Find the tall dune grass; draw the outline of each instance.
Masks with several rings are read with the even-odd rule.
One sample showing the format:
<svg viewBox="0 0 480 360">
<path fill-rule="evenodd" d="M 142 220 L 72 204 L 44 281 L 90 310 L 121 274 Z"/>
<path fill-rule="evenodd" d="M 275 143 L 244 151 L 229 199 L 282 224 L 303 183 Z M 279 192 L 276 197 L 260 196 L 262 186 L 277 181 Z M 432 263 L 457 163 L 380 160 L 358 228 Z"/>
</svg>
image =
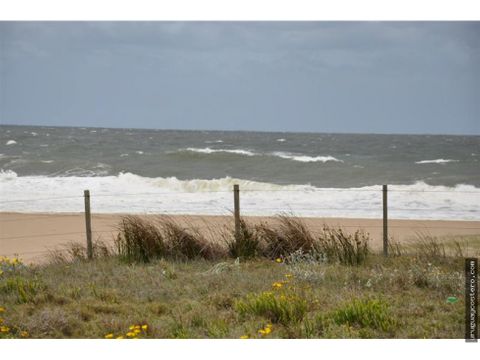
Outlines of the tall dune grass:
<svg viewBox="0 0 480 360">
<path fill-rule="evenodd" d="M 350 265 L 360 265 L 366 260 L 369 253 L 369 249 L 368 244 L 369 238 L 368 234 L 362 231 L 358 230 L 353 234 L 347 234 L 341 229 L 335 229 L 325 226 L 316 244 L 317 248 L 317 251 L 325 255 L 328 261 L 337 261 L 343 264 Z"/>
<path fill-rule="evenodd" d="M 156 258 L 160 258 L 166 255 L 166 248 L 164 236 L 158 227 L 152 223 L 138 216 L 124 216 L 119 226 L 119 232 L 116 243 L 118 254 L 127 261 L 132 262 L 142 262 L 146 263 Z"/>
<path fill-rule="evenodd" d="M 298 218 L 282 214 L 277 216 L 278 222 L 278 226 L 267 224 L 261 224 L 256 227 L 257 234 L 261 242 L 265 244 L 263 251 L 264 256 L 271 259 L 283 258 L 295 252 L 300 250 L 305 253 L 312 252 L 315 248 L 315 239 L 304 223 Z"/>
<path fill-rule="evenodd" d="M 190 260 L 196 258 L 211 260 L 229 257 L 248 259 L 259 257 L 265 257 L 271 259 L 286 258 L 290 255 L 299 251 L 305 254 L 314 254 L 318 258 L 326 259 L 348 265 L 358 265 L 365 261 L 369 253 L 368 242 L 368 234 L 358 231 L 351 235 L 344 232 L 340 229 L 333 229 L 325 226 L 319 237 L 313 235 L 301 219 L 283 214 L 277 216 L 277 222 L 272 224 L 268 223 L 253 225 L 248 224 L 242 219 L 240 223 L 240 231 L 237 235 L 234 230 L 228 230 L 222 234 L 226 247 L 208 238 L 195 227 L 182 225 L 175 219 L 168 217 L 161 217 L 153 221 L 146 220 L 136 216 L 127 216 L 122 219 L 119 228 L 120 232 L 116 241 L 118 254 L 129 262 L 148 262 L 156 258 L 167 258 L 175 260 Z"/>
</svg>

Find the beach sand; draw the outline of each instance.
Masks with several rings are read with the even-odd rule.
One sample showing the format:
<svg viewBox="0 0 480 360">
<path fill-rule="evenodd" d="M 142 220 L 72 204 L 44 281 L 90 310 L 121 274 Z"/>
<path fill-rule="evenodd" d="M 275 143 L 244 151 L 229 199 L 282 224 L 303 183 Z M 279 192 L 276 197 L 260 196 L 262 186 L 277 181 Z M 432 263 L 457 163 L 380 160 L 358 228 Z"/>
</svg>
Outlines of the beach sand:
<svg viewBox="0 0 480 360">
<path fill-rule="evenodd" d="M 59 249 L 71 242 L 86 243 L 85 228 L 85 219 L 83 213 L 42 214 L 36 213 L 0 213 L 0 255 L 9 256 L 18 255 L 25 263 L 38 263 L 45 260 L 49 250 Z M 480 221 L 409 220 L 400 220 L 390 219 L 389 224 L 389 235 L 399 242 L 407 242 L 419 232 L 426 233 L 436 236 L 474 235 L 480 235 Z M 331 226 L 344 228 L 348 232 L 353 232 L 358 229 L 362 229 L 368 232 L 372 237 L 371 247 L 376 250 L 380 250 L 382 246 L 382 219 L 320 218 L 303 218 L 304 222 L 313 232 L 320 231 L 324 224 Z M 122 214 L 92 214 L 92 221 L 93 240 L 99 239 L 109 244 L 113 243 Z M 209 234 L 225 226 L 233 226 L 233 218 L 225 216 L 181 216 L 177 215 L 172 217 Z M 276 221 L 270 217 L 244 217 L 248 222 L 255 223 Z M 152 218 L 159 215 L 143 215 Z"/>
</svg>

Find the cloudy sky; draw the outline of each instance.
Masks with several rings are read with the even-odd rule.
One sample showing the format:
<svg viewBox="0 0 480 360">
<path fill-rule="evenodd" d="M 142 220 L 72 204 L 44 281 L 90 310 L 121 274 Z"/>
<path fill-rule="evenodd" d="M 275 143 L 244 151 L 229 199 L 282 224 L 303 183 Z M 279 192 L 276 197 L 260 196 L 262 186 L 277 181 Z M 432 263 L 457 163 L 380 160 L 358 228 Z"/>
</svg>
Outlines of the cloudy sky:
<svg viewBox="0 0 480 360">
<path fill-rule="evenodd" d="M 480 23 L 454 22 L 437 23 L 411 22 L 69 22 L 58 23 L 37 22 L 0 22 L 0 123 L 14 124 L 192 129 L 380 133 L 421 133 L 480 134 Z"/>
</svg>

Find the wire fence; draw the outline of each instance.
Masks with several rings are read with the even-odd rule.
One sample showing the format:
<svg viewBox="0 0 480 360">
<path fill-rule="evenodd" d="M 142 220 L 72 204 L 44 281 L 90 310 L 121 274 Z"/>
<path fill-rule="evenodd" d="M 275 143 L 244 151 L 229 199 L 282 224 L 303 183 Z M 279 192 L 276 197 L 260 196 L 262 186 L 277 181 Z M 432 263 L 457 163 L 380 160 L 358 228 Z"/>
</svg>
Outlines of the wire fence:
<svg viewBox="0 0 480 360">
<path fill-rule="evenodd" d="M 387 196 L 383 188 L 375 189 L 258 189 L 249 187 L 240 190 L 250 199 L 242 205 L 242 214 L 249 216 L 252 213 L 268 216 L 281 213 L 301 216 L 305 213 L 309 216 L 327 218 L 331 216 L 322 216 L 319 212 L 330 212 L 333 217 L 353 218 L 341 224 L 342 228 L 352 229 L 359 228 L 383 229 L 384 235 L 388 238 L 386 213 L 407 212 L 417 214 L 427 213 L 431 215 L 432 211 L 446 211 L 451 214 L 473 214 L 473 224 L 460 222 L 456 224 L 452 223 L 438 224 L 419 223 L 415 225 L 398 223 L 388 225 L 389 229 L 408 229 L 412 231 L 445 230 L 475 232 L 480 233 L 480 208 L 473 206 L 456 210 L 447 205 L 439 206 L 435 209 L 419 206 L 413 199 L 410 203 L 403 201 L 402 205 L 390 204 L 387 209 L 382 204 L 382 195 Z M 192 189 L 192 191 L 172 191 L 124 193 L 94 193 L 92 199 L 100 205 L 106 199 L 114 199 L 122 214 L 134 213 L 138 214 L 181 215 L 199 215 L 199 209 L 210 215 L 219 215 L 232 216 L 236 210 L 224 203 L 215 202 L 211 195 L 218 194 L 224 198 L 230 196 L 231 190 L 214 190 Z M 2 228 L 24 224 L 34 228 L 37 221 L 49 220 L 52 214 L 28 212 L 24 215 L 11 214 L 7 217 L 0 219 L 0 243 L 28 239 L 43 239 L 53 237 L 62 237 L 84 241 L 88 236 L 84 230 L 68 232 L 48 232 L 25 235 L 5 236 Z M 322 205 L 318 206 L 293 199 L 289 198 L 289 204 L 281 198 L 270 197 L 272 203 L 279 202 L 279 206 L 267 206 L 255 200 L 258 195 L 266 194 L 301 193 L 305 195 L 332 193 L 371 193 L 373 197 L 358 199 L 345 206 Z M 86 196 L 76 195 L 10 199 L 0 201 L 0 211 L 15 211 L 15 204 L 31 204 L 40 203 L 49 206 L 58 202 L 64 203 L 74 200 L 80 209 L 71 216 L 78 216 Z M 427 193 L 449 194 L 448 203 L 457 196 L 478 197 L 475 203 L 480 204 L 480 192 L 465 190 L 432 190 L 400 189 L 390 188 L 387 193 L 402 197 L 407 193 L 420 195 Z M 91 229 L 94 236 L 115 236 L 119 229 L 114 228 L 95 228 Z M 354 219 L 362 217 L 366 212 L 374 216 L 369 219 L 383 219 L 383 224 L 368 222 L 356 223 Z M 45 255 L 52 250 L 25 251 L 21 253 L 5 254 L 0 248 L 0 255 Z M 321 231 L 322 227 L 306 224 L 312 232 Z M 123 200 L 126 197 L 139 197 L 138 203 Z M 211 225 L 199 225 L 192 228 L 201 229 L 211 228 Z M 193 196 L 193 200 L 184 197 L 179 200 L 179 195 Z M 143 200 L 158 197 L 154 203 Z M 172 200 L 164 201 L 173 196 L 175 206 L 172 206 Z M 341 214 L 349 214 L 349 216 L 334 216 Z M 97 212 L 96 216 L 102 216 Z"/>
</svg>

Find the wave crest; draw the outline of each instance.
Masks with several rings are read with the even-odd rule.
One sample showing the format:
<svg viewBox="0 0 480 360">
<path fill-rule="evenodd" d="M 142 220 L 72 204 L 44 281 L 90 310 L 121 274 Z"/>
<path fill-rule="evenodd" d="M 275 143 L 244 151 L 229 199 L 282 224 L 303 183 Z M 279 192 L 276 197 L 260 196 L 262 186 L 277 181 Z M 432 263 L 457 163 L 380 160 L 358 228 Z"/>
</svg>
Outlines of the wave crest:
<svg viewBox="0 0 480 360">
<path fill-rule="evenodd" d="M 260 153 L 255 152 L 250 150 L 242 149 L 213 149 L 209 147 L 203 148 L 194 148 L 191 147 L 187 148 L 178 150 L 178 152 L 191 152 L 204 154 L 225 153 L 248 156 L 268 156 L 273 157 L 305 163 L 310 162 L 320 162 L 325 163 L 330 161 L 333 162 L 339 162 L 343 163 L 343 161 L 329 155 L 325 156 L 312 156 L 295 154 L 284 152 Z"/>
<path fill-rule="evenodd" d="M 335 162 L 342 162 L 343 164 L 343 160 L 340 160 L 334 157 L 329 155 L 327 156 L 315 156 L 315 157 L 304 155 L 297 155 L 288 153 L 280 152 L 276 152 L 272 155 L 285 159 L 287 159 L 300 162 L 320 162 L 325 163 L 330 161 Z"/>
<path fill-rule="evenodd" d="M 417 164 L 439 164 L 455 162 L 459 162 L 459 160 L 447 159 L 436 159 L 432 160 L 424 160 L 414 162 Z"/>
<path fill-rule="evenodd" d="M 238 149 L 213 149 L 208 147 L 204 148 L 192 148 L 191 147 L 187 148 L 178 150 L 181 152 L 192 152 L 205 154 L 220 153 L 230 153 L 240 155 L 253 156 L 258 155 L 260 155 L 248 150 Z"/>
<path fill-rule="evenodd" d="M 130 173 L 121 173 L 115 176 L 19 176 L 11 170 L 0 171 L 0 186 L 2 190 L 2 201 L 0 201 L 0 211 L 43 212 L 83 212 L 83 189 L 89 189 L 91 193 L 92 209 L 98 213 L 145 213 L 229 215 L 233 206 L 232 188 L 235 183 L 240 185 L 242 209 L 242 214 L 268 216 L 287 211 L 299 216 L 328 217 L 381 218 L 381 185 L 352 188 L 319 188 L 309 185 L 280 185 L 228 177 L 213 179 L 198 179 L 182 180 L 175 177 L 164 177 L 150 178 Z M 390 213 L 392 218 L 421 219 L 476 220 L 480 219 L 480 208 L 478 204 L 480 189 L 470 185 L 459 185 L 452 187 L 428 185 L 422 181 L 411 185 L 389 185 L 391 204 Z"/>
</svg>

